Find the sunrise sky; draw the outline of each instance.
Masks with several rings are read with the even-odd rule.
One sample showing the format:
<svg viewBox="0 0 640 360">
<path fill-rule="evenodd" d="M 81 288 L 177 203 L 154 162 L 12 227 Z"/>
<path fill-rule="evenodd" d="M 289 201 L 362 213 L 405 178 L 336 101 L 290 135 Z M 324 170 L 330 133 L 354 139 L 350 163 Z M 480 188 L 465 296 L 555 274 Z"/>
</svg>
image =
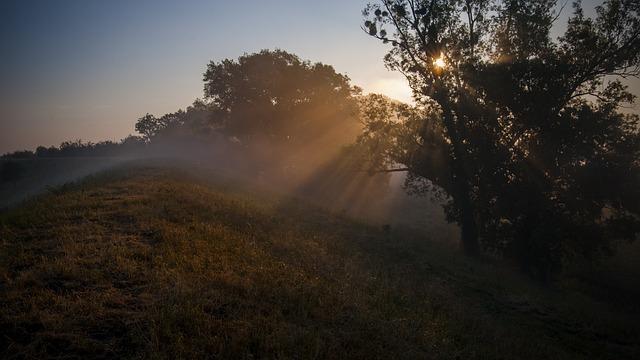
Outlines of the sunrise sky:
<svg viewBox="0 0 640 360">
<path fill-rule="evenodd" d="M 387 47 L 364 34 L 360 28 L 365 0 L 333 0 L 311 1 L 295 0 L 243 1 L 193 0 L 188 1 L 144 0 L 69 0 L 51 1 L 3 0 L 0 4 L 0 48 L 2 53 L 0 71 L 0 153 L 22 149 L 33 149 L 38 145 L 56 145 L 65 140 L 81 139 L 89 141 L 118 140 L 132 133 L 136 119 L 148 112 L 159 115 L 185 107 L 202 94 L 202 74 L 209 61 L 231 58 L 265 49 L 279 48 L 296 54 L 305 59 L 332 64 L 338 72 L 346 74 L 367 92 L 380 92 L 400 100 L 410 100 L 410 91 L 401 75 L 386 70 L 382 60 Z M 584 7 L 592 9 L 594 0 L 587 0 Z"/>
</svg>

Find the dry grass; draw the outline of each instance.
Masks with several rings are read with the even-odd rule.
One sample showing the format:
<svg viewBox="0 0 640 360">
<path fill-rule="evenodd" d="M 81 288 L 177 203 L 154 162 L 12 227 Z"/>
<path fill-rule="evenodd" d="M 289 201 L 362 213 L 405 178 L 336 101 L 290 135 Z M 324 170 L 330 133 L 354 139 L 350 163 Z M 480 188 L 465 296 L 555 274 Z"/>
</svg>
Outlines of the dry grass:
<svg viewBox="0 0 640 360">
<path fill-rule="evenodd" d="M 412 233 L 367 226 L 288 198 L 247 190 L 229 181 L 210 182 L 184 171 L 150 167 L 129 167 L 59 189 L 0 215 L 0 356 L 4 358 L 287 358 L 319 359 L 332 358 L 508 359 L 521 358 L 638 358 L 638 304 L 611 305 L 568 290 L 539 288 L 504 269 L 488 263 L 471 262 Z"/>
</svg>

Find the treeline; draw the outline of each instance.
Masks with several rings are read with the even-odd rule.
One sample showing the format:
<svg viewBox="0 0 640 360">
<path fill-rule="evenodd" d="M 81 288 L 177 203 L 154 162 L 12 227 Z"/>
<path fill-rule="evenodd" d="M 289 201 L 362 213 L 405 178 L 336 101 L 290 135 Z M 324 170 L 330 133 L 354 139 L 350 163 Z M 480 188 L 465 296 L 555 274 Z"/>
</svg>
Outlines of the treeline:
<svg viewBox="0 0 640 360">
<path fill-rule="evenodd" d="M 204 96 L 185 109 L 159 116 L 147 114 L 136 120 L 135 129 L 141 136 L 131 136 L 119 142 L 106 141 L 97 143 L 77 141 L 64 142 L 58 147 L 39 147 L 34 151 L 19 151 L 3 155 L 3 158 L 22 158 L 84 156 L 118 156 L 137 152 L 144 147 L 146 155 L 157 156 L 176 154 L 204 159 L 218 159 L 233 156 L 242 156 L 235 160 L 250 163 L 256 172 L 276 172 L 286 168 L 292 174 L 305 172 L 338 154 L 343 146 L 352 144 L 361 132 L 359 117 L 360 89 L 351 85 L 348 77 L 338 73 L 331 66 L 302 60 L 295 55 L 279 50 L 264 50 L 257 53 L 244 55 L 235 60 L 226 59 L 208 64 L 204 77 Z"/>
<path fill-rule="evenodd" d="M 84 142 L 81 140 L 62 142 L 59 147 L 54 146 L 48 147 L 41 146 L 37 147 L 35 151 L 26 150 L 16 151 L 4 154 L 0 157 L 5 160 L 14 159 L 55 158 L 60 157 L 113 157 L 130 155 L 144 151 L 146 144 L 143 138 L 138 136 L 129 136 L 117 142 L 111 141 L 103 141 L 95 143 L 91 142 Z"/>
<path fill-rule="evenodd" d="M 135 124 L 135 129 L 141 136 L 130 137 L 118 143 L 111 142 L 87 143 L 80 141 L 66 142 L 57 147 L 39 147 L 35 152 L 24 151 L 7 154 L 4 158 L 33 158 L 89 156 L 123 156 L 134 155 L 147 157 L 176 158 L 209 166 L 274 187 L 290 190 L 328 205 L 340 205 L 340 211 L 347 211 L 356 202 L 349 200 L 355 196 L 363 199 L 365 190 L 382 199 L 387 187 L 388 176 L 383 175 L 372 177 L 364 171 L 366 154 L 354 150 L 356 141 L 362 132 L 362 105 L 366 97 L 345 75 L 337 73 L 332 66 L 303 60 L 297 56 L 281 50 L 264 50 L 259 52 L 208 64 L 204 76 L 204 93 L 202 99 L 196 99 L 191 106 L 159 116 L 147 114 L 139 118 Z M 354 173 L 359 179 L 359 186 L 353 187 Z"/>
</svg>

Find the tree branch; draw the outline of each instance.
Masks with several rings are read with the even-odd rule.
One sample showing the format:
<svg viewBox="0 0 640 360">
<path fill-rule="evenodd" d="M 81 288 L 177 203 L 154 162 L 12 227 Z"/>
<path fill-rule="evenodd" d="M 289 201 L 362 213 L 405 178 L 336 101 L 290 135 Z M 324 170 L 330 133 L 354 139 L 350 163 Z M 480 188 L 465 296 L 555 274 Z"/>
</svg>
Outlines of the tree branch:
<svg viewBox="0 0 640 360">
<path fill-rule="evenodd" d="M 409 168 L 393 168 L 391 169 L 372 169 L 360 170 L 360 172 L 367 172 L 373 174 L 380 173 L 384 173 L 403 172 L 407 172 L 412 170 Z"/>
</svg>

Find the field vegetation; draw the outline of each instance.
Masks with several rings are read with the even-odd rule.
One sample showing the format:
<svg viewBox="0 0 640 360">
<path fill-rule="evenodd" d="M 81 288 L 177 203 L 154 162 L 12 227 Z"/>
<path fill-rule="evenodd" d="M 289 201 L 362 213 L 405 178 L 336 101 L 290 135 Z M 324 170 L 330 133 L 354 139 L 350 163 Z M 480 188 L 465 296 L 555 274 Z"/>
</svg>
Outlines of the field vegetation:
<svg viewBox="0 0 640 360">
<path fill-rule="evenodd" d="M 569 275 L 552 286 L 536 284 L 504 264 L 485 258 L 471 260 L 460 255 L 452 246 L 399 227 L 375 226 L 323 210 L 298 199 L 243 185 L 234 179 L 191 168 L 133 164 L 54 189 L 0 215 L 0 357 L 12 359 L 27 358 L 380 358 L 488 359 L 538 358 L 636 358 L 640 353 L 638 296 L 627 281 L 606 281 L 608 288 L 593 279 Z"/>
</svg>

